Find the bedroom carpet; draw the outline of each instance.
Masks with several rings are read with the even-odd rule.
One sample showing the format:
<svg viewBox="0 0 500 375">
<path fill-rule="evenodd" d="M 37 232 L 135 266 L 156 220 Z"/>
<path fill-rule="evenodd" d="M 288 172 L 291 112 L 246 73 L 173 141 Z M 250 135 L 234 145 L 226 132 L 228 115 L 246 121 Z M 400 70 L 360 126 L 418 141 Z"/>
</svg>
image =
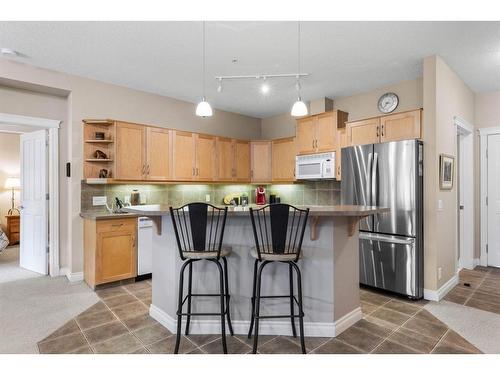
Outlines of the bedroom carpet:
<svg viewBox="0 0 500 375">
<path fill-rule="evenodd" d="M 3 250 L 0 254 L 0 283 L 8 282 L 12 281 L 32 278 L 41 276 L 40 274 L 30 271 L 24 269 L 19 266 L 19 246 L 10 246 Z"/>
<path fill-rule="evenodd" d="M 38 353 L 37 342 L 42 339 L 69 320 L 100 300 L 97 296 L 84 282 L 74 283 L 69 283 L 66 277 L 52 278 L 44 276 L 22 280 L 0 283 L 0 353 Z"/>
</svg>

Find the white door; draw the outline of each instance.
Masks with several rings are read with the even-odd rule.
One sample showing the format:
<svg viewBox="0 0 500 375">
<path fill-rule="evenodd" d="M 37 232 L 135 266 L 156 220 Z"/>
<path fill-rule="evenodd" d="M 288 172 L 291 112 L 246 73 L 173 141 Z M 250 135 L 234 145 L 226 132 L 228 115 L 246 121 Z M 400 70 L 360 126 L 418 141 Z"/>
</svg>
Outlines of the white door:
<svg viewBox="0 0 500 375">
<path fill-rule="evenodd" d="M 488 237 L 487 241 L 488 247 L 488 252 L 487 257 L 489 266 L 500 267 L 500 172 L 499 168 L 500 164 L 500 135 L 488 135 L 488 142 L 487 150 L 488 154 L 488 184 L 487 188 L 488 204 L 487 208 L 488 214 Z"/>
<path fill-rule="evenodd" d="M 48 190 L 46 174 L 47 168 L 47 150 L 46 141 L 47 135 L 46 130 L 42 130 L 21 135 L 21 211 L 20 248 L 20 267 L 45 275 L 48 273 L 48 212 L 46 195 Z"/>
</svg>

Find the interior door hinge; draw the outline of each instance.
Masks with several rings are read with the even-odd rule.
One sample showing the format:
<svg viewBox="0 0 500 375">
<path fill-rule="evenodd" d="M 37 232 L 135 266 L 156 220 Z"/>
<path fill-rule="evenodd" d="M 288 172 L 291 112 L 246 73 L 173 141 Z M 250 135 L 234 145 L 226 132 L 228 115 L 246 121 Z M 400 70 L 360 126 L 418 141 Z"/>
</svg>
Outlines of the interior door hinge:
<svg viewBox="0 0 500 375">
<path fill-rule="evenodd" d="M 488 149 L 486 149 L 486 158 L 488 158 Z"/>
<path fill-rule="evenodd" d="M 46 200 L 49 200 L 49 196 L 50 197 L 48 192 L 47 194 L 46 192 Z"/>
<path fill-rule="evenodd" d="M 488 206 L 488 196 L 486 196 L 486 206 Z"/>
<path fill-rule="evenodd" d="M 48 246 L 46 246 L 46 253 L 48 254 L 50 251 L 50 247 Z"/>
<path fill-rule="evenodd" d="M 486 252 L 487 254 L 489 249 L 488 248 L 488 244 L 486 244 Z"/>
</svg>

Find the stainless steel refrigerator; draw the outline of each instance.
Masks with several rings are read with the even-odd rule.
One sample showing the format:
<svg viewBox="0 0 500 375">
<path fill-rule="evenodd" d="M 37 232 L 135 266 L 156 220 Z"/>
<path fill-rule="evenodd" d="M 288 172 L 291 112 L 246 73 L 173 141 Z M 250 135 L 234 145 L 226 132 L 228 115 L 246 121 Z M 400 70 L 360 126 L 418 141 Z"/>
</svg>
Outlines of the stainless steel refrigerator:
<svg viewBox="0 0 500 375">
<path fill-rule="evenodd" d="M 370 286 L 405 295 L 414 299 L 423 298 L 423 143 L 416 140 L 400 141 L 350 147 L 342 149 L 341 158 L 342 167 L 341 196 L 342 204 L 364 205 L 390 207 L 390 212 L 370 216 L 360 221 L 359 247 L 360 255 L 360 283 Z"/>
</svg>

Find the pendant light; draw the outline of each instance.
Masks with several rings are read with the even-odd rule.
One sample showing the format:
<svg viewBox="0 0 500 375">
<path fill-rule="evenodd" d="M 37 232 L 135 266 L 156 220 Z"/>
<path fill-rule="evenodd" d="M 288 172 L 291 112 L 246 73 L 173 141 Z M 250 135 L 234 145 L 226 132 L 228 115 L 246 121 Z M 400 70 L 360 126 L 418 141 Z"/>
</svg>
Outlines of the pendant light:
<svg viewBox="0 0 500 375">
<path fill-rule="evenodd" d="M 300 94 L 300 88 L 301 90 L 300 81 L 300 77 L 298 74 L 296 77 L 296 88 L 298 97 L 291 110 L 291 116 L 296 117 L 305 116 L 309 113 L 306 105 L 302 100 Z M 297 32 L 298 42 L 298 49 L 297 47 L 298 56 L 297 60 L 298 66 L 297 72 L 300 74 L 300 21 L 298 21 L 298 28 Z"/>
<path fill-rule="evenodd" d="M 203 94 L 202 101 L 198 103 L 197 107 L 196 108 L 196 115 L 202 117 L 211 117 L 213 113 L 210 104 L 206 101 L 205 92 L 205 21 L 203 21 L 203 47 L 202 51 L 203 59 L 202 66 L 203 66 L 202 70 L 203 78 L 202 76 L 203 88 Z"/>
</svg>

